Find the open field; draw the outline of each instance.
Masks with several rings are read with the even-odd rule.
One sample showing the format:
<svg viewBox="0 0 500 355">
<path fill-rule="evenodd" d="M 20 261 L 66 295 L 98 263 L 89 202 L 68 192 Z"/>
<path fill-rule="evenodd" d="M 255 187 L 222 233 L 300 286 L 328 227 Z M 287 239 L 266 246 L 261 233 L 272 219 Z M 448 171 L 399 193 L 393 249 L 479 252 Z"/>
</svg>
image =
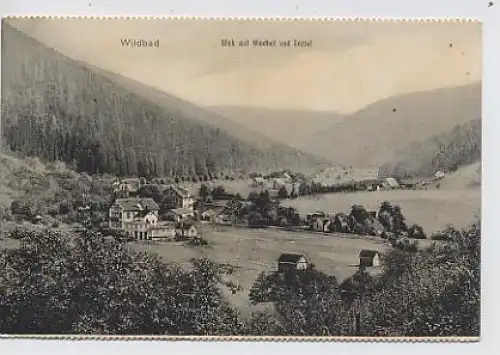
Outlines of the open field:
<svg viewBox="0 0 500 355">
<path fill-rule="evenodd" d="M 271 228 L 267 229 L 241 229 L 204 226 L 201 230 L 201 234 L 209 243 L 210 247 L 192 247 L 186 246 L 181 243 L 152 243 L 148 244 L 138 243 L 131 244 L 134 249 L 151 251 L 159 254 L 164 261 L 176 262 L 184 266 L 188 266 L 190 258 L 199 258 L 206 257 L 215 262 L 226 263 L 236 266 L 239 270 L 230 278 L 242 287 L 243 291 L 233 294 L 227 292 L 228 297 L 234 305 L 238 307 L 243 314 L 247 314 L 255 308 L 249 305 L 248 295 L 251 287 L 260 272 L 270 272 L 276 270 L 277 266 L 276 261 L 282 252 L 297 252 L 305 254 L 311 262 L 315 264 L 318 269 L 336 277 L 340 282 L 351 275 L 357 270 L 358 256 L 361 249 L 387 250 L 391 246 L 381 239 L 358 237 L 348 237 L 331 234 L 327 235 L 304 232 L 288 232 Z"/>
<path fill-rule="evenodd" d="M 250 192 L 258 190 L 251 186 L 251 179 L 239 179 L 235 180 L 218 180 L 206 182 L 185 182 L 179 185 L 180 186 L 190 191 L 191 195 L 198 196 L 199 194 L 200 185 L 204 184 L 210 187 L 214 187 L 222 185 L 227 192 L 235 194 L 238 193 L 243 197 L 247 197 Z"/>
<path fill-rule="evenodd" d="M 298 209 L 299 213 L 310 213 L 319 210 L 328 213 L 349 212 L 353 204 L 360 204 L 371 210 L 377 209 L 382 201 L 389 201 L 395 204 L 399 204 L 409 224 L 416 223 L 420 224 L 428 234 L 444 228 L 450 223 L 459 228 L 466 227 L 474 221 L 474 215 L 479 215 L 481 203 L 481 192 L 479 187 L 465 189 L 448 189 L 419 191 L 409 190 L 396 190 L 388 191 L 341 193 L 302 197 L 292 200 L 282 201 L 283 206 L 292 206 Z"/>
</svg>

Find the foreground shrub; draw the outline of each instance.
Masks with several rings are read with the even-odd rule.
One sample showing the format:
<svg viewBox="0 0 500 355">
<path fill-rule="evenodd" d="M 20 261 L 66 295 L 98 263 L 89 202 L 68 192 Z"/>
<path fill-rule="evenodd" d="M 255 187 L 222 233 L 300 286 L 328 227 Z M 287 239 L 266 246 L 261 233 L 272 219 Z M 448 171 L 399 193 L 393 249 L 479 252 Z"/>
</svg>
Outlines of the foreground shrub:
<svg viewBox="0 0 500 355">
<path fill-rule="evenodd" d="M 408 237 L 414 239 L 426 239 L 427 237 L 423 229 L 420 225 L 416 224 L 414 224 L 409 228 L 408 233 Z"/>
<path fill-rule="evenodd" d="M 188 270 L 161 263 L 156 255 L 134 252 L 126 248 L 124 244 L 90 231 L 70 238 L 51 232 L 31 233 L 19 231 L 17 238 L 21 241 L 18 249 L 0 250 L 0 333 L 61 334 L 75 333 L 84 334 L 163 334 L 220 335 L 243 334 L 243 325 L 238 319 L 237 313 L 222 295 L 219 287 L 224 270 L 208 260 L 193 260 L 192 268 Z"/>
</svg>

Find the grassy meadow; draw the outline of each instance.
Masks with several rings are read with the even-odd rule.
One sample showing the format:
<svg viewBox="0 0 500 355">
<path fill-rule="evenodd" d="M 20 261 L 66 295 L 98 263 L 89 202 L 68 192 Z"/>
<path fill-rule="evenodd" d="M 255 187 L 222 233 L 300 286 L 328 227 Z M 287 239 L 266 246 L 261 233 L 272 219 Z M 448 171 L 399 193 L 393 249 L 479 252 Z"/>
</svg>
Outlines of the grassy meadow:
<svg viewBox="0 0 500 355">
<path fill-rule="evenodd" d="M 276 261 L 282 252 L 294 252 L 303 253 L 320 270 L 337 277 L 339 282 L 352 275 L 357 269 L 359 261 L 358 257 L 361 249 L 372 249 L 382 251 L 391 248 L 389 244 L 379 238 L 344 236 L 333 234 L 320 234 L 305 232 L 288 232 L 272 228 L 264 229 L 237 229 L 230 227 L 213 227 L 205 224 L 201 229 L 201 234 L 209 243 L 209 247 L 191 247 L 179 242 L 165 243 L 130 243 L 131 247 L 137 250 L 145 250 L 158 253 L 165 262 L 175 262 L 187 267 L 191 258 L 200 258 L 205 257 L 215 262 L 230 264 L 238 268 L 236 272 L 230 279 L 244 289 L 234 294 L 228 291 L 227 295 L 230 300 L 244 314 L 248 314 L 255 308 L 250 305 L 248 295 L 253 283 L 261 271 L 270 272 L 277 269 Z"/>
<path fill-rule="evenodd" d="M 400 205 L 409 224 L 417 223 L 421 225 L 428 234 L 444 228 L 449 224 L 459 228 L 466 227 L 474 222 L 474 216 L 479 215 L 481 203 L 481 193 L 480 188 L 470 188 L 466 189 L 432 189 L 424 191 L 412 190 L 398 190 L 371 192 L 340 193 L 301 197 L 294 200 L 286 200 L 281 203 L 286 206 L 292 206 L 298 209 L 299 213 L 310 213 L 319 210 L 328 213 L 348 212 L 353 204 L 360 204 L 371 210 L 377 209 L 382 201 L 388 201 Z"/>
</svg>

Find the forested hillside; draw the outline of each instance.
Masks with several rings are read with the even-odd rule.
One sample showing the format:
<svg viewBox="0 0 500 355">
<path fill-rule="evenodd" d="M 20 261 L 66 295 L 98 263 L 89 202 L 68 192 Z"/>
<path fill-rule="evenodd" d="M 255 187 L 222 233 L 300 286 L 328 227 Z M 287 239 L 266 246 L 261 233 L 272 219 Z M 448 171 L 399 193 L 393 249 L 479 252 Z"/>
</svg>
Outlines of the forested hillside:
<svg viewBox="0 0 500 355">
<path fill-rule="evenodd" d="M 407 148 L 400 153 L 394 162 L 383 165 L 380 170 L 380 175 L 391 175 L 403 177 L 410 176 L 426 177 L 431 176 L 437 171 L 451 172 L 457 170 L 459 167 L 480 161 L 481 157 L 481 120 L 477 119 L 464 124 L 455 126 L 452 130 L 443 132 L 423 141 L 410 144 Z"/>
<path fill-rule="evenodd" d="M 157 100 L 148 100 L 126 85 L 115 81 L 84 64 L 68 58 L 36 41 L 4 22 L 2 36 L 2 137 L 6 146 L 13 151 L 29 156 L 35 156 L 47 161 L 61 160 L 77 171 L 123 175 L 191 176 L 253 170 L 263 170 L 286 167 L 298 169 L 317 164 L 315 158 L 274 142 L 264 144 L 234 134 L 235 129 L 229 130 L 210 123 L 210 119 L 204 116 L 214 115 L 176 98 L 172 97 L 163 104 Z"/>
</svg>

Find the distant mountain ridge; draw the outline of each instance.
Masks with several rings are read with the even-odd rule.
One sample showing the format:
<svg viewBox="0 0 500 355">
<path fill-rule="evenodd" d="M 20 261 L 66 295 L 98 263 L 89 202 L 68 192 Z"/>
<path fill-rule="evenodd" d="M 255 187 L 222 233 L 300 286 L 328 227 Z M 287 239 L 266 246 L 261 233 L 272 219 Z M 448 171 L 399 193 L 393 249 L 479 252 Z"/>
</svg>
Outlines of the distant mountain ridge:
<svg viewBox="0 0 500 355">
<path fill-rule="evenodd" d="M 284 109 L 261 108 L 238 106 L 223 106 L 213 107 L 206 108 L 239 124 L 246 127 L 261 134 L 271 137 L 297 149 L 300 149 L 324 158 L 328 160 L 328 154 L 315 146 L 317 142 L 311 141 L 310 137 L 314 137 L 333 124 L 343 121 L 346 117 L 335 112 L 323 111 L 315 111 Z"/>
<path fill-rule="evenodd" d="M 305 146 L 314 144 L 317 148 L 326 153 L 322 155 L 339 164 L 359 166 L 374 166 L 389 162 L 397 157 L 397 153 L 408 146 L 412 142 L 425 140 L 440 132 L 448 131 L 458 124 L 466 123 L 481 116 L 481 83 L 453 88 L 447 88 L 421 92 L 389 98 L 370 105 L 323 130 L 306 142 Z"/>
<path fill-rule="evenodd" d="M 462 124 L 481 116 L 481 82 L 471 85 L 418 92 L 393 97 L 373 103 L 350 115 L 342 115 L 331 112 L 302 111 L 241 107 L 208 107 L 208 109 L 263 134 L 279 138 L 281 142 L 324 158 L 336 165 L 351 165 L 359 167 L 372 167 L 389 162 L 398 157 L 398 153 L 412 142 L 423 141 L 440 132 L 446 132 L 458 124 Z"/>
<path fill-rule="evenodd" d="M 123 77 L 71 59 L 33 39 L 4 22 L 2 22 L 2 137 L 11 150 L 31 156 L 36 156 L 48 161 L 62 160 L 77 170 L 93 173 L 113 173 L 124 175 L 193 176 L 285 168 L 301 169 L 316 166 L 322 160 L 311 155 L 278 143 L 246 130 L 230 121 L 190 103 Z"/>
</svg>

